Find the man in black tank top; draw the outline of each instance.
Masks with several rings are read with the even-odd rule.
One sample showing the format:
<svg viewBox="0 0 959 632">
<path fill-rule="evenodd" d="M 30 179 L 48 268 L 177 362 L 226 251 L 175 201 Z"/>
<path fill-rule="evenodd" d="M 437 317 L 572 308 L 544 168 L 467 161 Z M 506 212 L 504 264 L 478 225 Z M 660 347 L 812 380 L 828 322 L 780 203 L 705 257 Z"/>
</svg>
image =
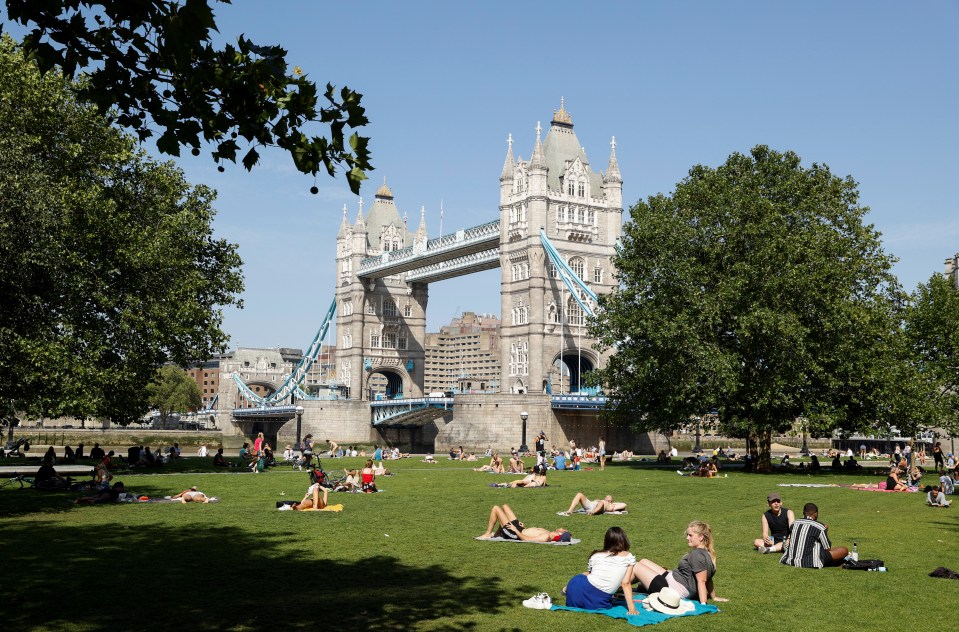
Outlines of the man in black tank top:
<svg viewBox="0 0 959 632">
<path fill-rule="evenodd" d="M 754 540 L 754 547 L 761 553 L 769 553 L 782 551 L 783 543 L 788 536 L 790 527 L 795 519 L 793 511 L 782 506 L 782 501 L 780 495 L 774 492 L 767 495 L 767 502 L 770 509 L 763 513 L 761 520 L 762 537 Z"/>
</svg>

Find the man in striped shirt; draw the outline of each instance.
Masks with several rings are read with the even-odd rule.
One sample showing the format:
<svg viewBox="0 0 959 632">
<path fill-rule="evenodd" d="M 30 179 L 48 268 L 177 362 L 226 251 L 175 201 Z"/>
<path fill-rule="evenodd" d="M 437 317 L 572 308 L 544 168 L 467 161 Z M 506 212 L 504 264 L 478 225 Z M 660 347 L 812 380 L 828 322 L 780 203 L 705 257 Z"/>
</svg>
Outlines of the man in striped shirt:
<svg viewBox="0 0 959 632">
<path fill-rule="evenodd" d="M 794 521 L 790 529 L 790 534 L 785 544 L 785 552 L 780 561 L 784 564 L 804 568 L 819 568 L 840 564 L 848 554 L 848 548 L 839 546 L 831 547 L 827 533 L 828 525 L 818 522 L 818 507 L 813 503 L 807 503 L 803 509 L 803 518 Z"/>
</svg>

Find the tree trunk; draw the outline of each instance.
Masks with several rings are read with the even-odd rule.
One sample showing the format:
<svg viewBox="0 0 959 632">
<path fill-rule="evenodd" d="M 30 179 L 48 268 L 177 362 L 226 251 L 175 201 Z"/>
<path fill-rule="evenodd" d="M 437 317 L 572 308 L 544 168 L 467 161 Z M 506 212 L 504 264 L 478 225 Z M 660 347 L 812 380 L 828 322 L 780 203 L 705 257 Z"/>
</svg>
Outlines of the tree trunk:
<svg viewBox="0 0 959 632">
<path fill-rule="evenodd" d="M 771 431 L 768 427 L 759 431 L 756 436 L 758 449 L 758 458 L 756 466 L 756 472 L 761 473 L 772 473 L 773 469 L 771 461 Z"/>
</svg>

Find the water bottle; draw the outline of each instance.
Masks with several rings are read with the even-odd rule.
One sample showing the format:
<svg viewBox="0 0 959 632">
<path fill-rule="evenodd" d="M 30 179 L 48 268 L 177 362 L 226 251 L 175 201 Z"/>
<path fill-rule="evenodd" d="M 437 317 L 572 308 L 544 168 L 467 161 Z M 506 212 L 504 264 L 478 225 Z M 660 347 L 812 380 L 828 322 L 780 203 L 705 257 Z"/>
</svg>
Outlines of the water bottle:
<svg viewBox="0 0 959 632">
<path fill-rule="evenodd" d="M 853 549 L 851 554 L 851 558 L 853 562 L 858 562 L 859 558 L 857 548 L 857 543 L 854 542 L 853 547 Z"/>
</svg>

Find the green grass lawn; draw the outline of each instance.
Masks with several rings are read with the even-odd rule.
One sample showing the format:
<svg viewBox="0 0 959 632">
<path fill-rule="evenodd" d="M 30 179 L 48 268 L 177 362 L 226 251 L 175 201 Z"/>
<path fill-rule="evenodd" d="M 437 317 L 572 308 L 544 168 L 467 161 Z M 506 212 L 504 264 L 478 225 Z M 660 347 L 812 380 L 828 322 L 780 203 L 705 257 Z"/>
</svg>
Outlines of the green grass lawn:
<svg viewBox="0 0 959 632">
<path fill-rule="evenodd" d="M 307 474 L 282 468 L 255 475 L 246 472 L 145 474 L 119 476 L 131 489 L 150 496 L 171 495 L 193 485 L 223 500 L 216 505 L 128 504 L 79 507 L 67 502 L 78 494 L 42 492 L 8 486 L 0 489 L 3 569 L 0 591 L 3 630 L 136 630 L 169 629 L 250 630 L 300 628 L 339 630 L 629 630 L 628 623 L 595 615 L 524 609 L 521 600 L 545 590 L 560 604 L 562 587 L 573 574 L 584 571 L 586 560 L 611 525 L 627 530 L 634 554 L 671 568 L 686 551 L 683 533 L 689 520 L 704 519 L 714 528 L 718 558 L 717 593 L 730 599 L 717 614 L 666 621 L 658 630 L 869 630 L 903 630 L 948 615 L 959 591 L 959 583 L 926 576 L 938 565 L 959 569 L 959 508 L 926 509 L 923 495 L 862 492 L 844 488 L 776 487 L 780 484 L 876 482 L 879 475 L 746 474 L 732 470 L 726 478 L 703 480 L 676 476 L 674 469 L 652 469 L 640 464 L 613 464 L 605 470 L 552 473 L 548 489 L 492 489 L 487 484 L 512 477 L 471 472 L 469 463 L 422 464 L 417 458 L 386 463 L 397 475 L 377 480 L 383 494 L 331 494 L 331 501 L 344 504 L 344 512 L 277 512 L 274 501 L 301 498 L 308 484 Z M 751 549 L 768 492 L 775 489 L 798 515 L 804 502 L 817 502 L 834 544 L 859 545 L 860 558 L 883 558 L 889 573 L 794 569 L 779 564 L 777 555 L 760 555 Z M 528 525 L 569 528 L 583 543 L 567 547 L 479 542 L 472 538 L 485 530 L 490 505 L 508 503 Z M 559 517 L 577 490 L 591 497 L 608 493 L 629 503 L 629 515 Z M 360 458 L 323 461 L 325 469 L 361 466 Z"/>
</svg>

